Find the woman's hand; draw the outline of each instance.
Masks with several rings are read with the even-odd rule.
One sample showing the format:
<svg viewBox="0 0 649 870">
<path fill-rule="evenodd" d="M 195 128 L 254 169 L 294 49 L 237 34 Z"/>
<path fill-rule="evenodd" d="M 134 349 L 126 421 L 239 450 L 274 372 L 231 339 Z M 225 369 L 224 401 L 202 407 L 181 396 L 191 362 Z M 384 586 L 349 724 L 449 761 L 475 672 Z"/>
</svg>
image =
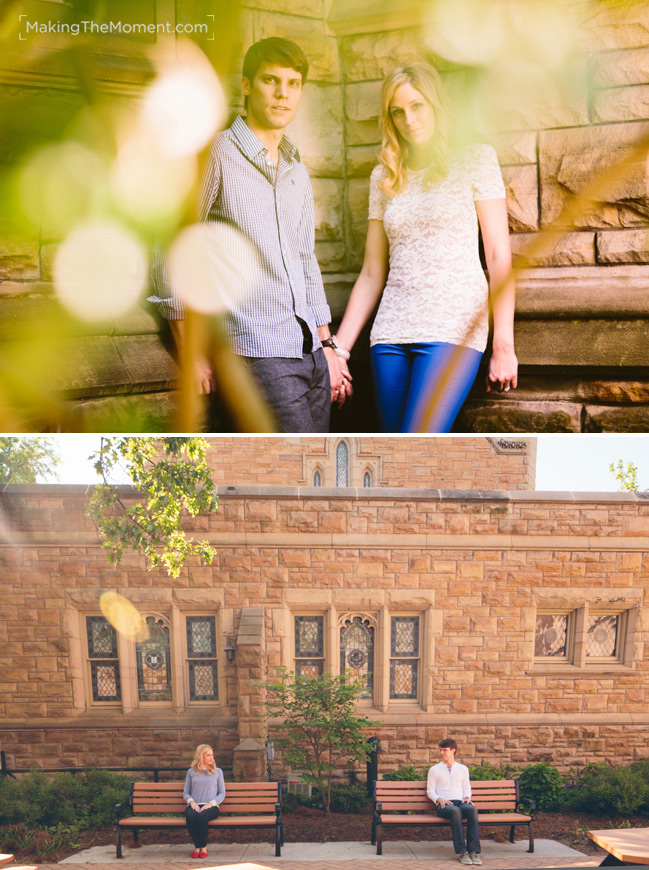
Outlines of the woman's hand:
<svg viewBox="0 0 649 870">
<path fill-rule="evenodd" d="M 501 348 L 494 347 L 489 363 L 486 381 L 486 389 L 488 393 L 494 388 L 501 392 L 506 392 L 513 388 L 517 387 L 518 362 L 513 345 Z"/>
<path fill-rule="evenodd" d="M 192 801 L 189 805 L 195 812 L 199 812 L 201 811 L 201 807 L 194 801 Z"/>
</svg>

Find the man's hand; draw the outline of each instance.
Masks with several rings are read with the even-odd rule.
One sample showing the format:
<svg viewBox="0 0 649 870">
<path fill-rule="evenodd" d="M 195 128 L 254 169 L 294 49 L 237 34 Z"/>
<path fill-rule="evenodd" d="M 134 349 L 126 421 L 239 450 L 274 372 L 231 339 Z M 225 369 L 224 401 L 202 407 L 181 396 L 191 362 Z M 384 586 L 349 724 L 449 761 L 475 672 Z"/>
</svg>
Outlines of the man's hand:
<svg viewBox="0 0 649 870">
<path fill-rule="evenodd" d="M 194 368 L 197 387 L 200 394 L 210 394 L 214 392 L 216 388 L 215 378 L 210 364 L 205 357 L 196 357 L 194 364 Z"/>
<path fill-rule="evenodd" d="M 328 364 L 331 387 L 331 399 L 332 403 L 336 403 L 338 407 L 342 407 L 345 401 L 347 394 L 345 385 L 346 381 L 341 370 L 341 358 L 337 356 L 332 348 L 325 347 L 323 350 Z M 349 378 L 351 381 L 351 374 Z"/>
<path fill-rule="evenodd" d="M 464 798 L 462 802 L 465 803 L 469 803 L 467 804 L 473 805 L 473 803 L 470 798 L 466 797 L 467 798 Z"/>
<path fill-rule="evenodd" d="M 441 808 L 444 808 L 451 801 L 448 801 L 440 797 L 437 801 L 437 805 Z"/>
</svg>

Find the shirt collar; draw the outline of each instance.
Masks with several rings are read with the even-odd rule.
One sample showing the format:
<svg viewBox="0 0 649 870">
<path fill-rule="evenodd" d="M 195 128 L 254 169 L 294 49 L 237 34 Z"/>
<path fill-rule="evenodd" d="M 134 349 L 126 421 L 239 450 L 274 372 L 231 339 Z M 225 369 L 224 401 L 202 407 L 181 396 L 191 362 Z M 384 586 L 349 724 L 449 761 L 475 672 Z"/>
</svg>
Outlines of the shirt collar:
<svg viewBox="0 0 649 870">
<path fill-rule="evenodd" d="M 252 160 L 260 154 L 266 155 L 267 150 L 248 126 L 242 116 L 237 116 L 230 128 L 242 151 L 247 158 Z M 289 162 L 294 159 L 300 163 L 300 156 L 298 150 L 288 137 L 284 135 L 279 144 L 279 150 L 281 155 Z"/>
</svg>

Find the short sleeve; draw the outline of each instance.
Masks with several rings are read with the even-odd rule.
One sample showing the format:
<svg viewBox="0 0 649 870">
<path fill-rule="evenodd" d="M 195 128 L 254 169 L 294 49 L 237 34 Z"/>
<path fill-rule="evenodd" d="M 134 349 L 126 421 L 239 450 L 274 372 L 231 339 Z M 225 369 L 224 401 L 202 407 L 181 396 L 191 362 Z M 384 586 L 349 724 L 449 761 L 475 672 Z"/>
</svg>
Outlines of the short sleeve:
<svg viewBox="0 0 649 870">
<path fill-rule="evenodd" d="M 370 178 L 368 220 L 372 219 L 383 220 L 387 197 L 379 188 L 379 184 L 383 177 L 383 166 L 376 166 L 372 172 Z"/>
<path fill-rule="evenodd" d="M 474 201 L 482 200 L 501 199 L 506 196 L 502 175 L 495 150 L 491 145 L 474 145 L 468 149 L 467 157 L 468 163 L 467 167 L 472 188 Z"/>
</svg>

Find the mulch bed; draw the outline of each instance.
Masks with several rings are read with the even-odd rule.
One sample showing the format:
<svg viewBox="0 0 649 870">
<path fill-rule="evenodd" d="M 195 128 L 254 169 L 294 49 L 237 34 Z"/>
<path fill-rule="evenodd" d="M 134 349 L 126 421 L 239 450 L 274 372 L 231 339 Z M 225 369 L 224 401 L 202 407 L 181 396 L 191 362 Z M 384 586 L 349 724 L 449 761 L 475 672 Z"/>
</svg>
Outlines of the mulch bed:
<svg viewBox="0 0 649 870">
<path fill-rule="evenodd" d="M 361 813 L 332 813 L 327 816 L 320 810 L 298 807 L 295 811 L 284 815 L 285 840 L 289 842 L 370 841 L 371 811 L 369 807 Z M 557 841 L 588 855 L 605 854 L 586 837 L 587 830 L 621 827 L 649 827 L 648 819 L 640 817 L 631 817 L 627 820 L 613 820 L 609 817 L 595 816 L 583 813 L 537 813 L 533 827 L 535 839 L 549 839 Z M 93 846 L 115 844 L 115 827 L 111 826 L 97 831 L 84 831 L 79 836 L 77 849 L 38 855 L 38 845 L 43 839 L 39 831 L 31 848 L 22 850 L 8 841 L 3 847 L 5 851 L 13 851 L 18 862 L 41 863 L 56 863 L 69 855 Z M 223 829 L 218 832 L 218 841 L 224 843 L 272 842 L 273 831 L 264 831 Z M 447 828 L 424 829 L 410 828 L 394 831 L 389 839 L 403 839 L 413 841 L 440 840 L 450 839 Z M 139 833 L 141 845 L 153 843 L 190 843 L 187 833 L 182 830 L 167 830 L 160 832 L 143 830 Z M 481 837 L 507 842 L 508 829 L 497 828 L 490 832 L 488 825 L 481 825 Z M 522 827 L 516 830 L 516 839 L 526 840 L 526 827 Z M 127 847 L 132 846 L 132 838 L 127 832 L 122 840 Z"/>
</svg>

